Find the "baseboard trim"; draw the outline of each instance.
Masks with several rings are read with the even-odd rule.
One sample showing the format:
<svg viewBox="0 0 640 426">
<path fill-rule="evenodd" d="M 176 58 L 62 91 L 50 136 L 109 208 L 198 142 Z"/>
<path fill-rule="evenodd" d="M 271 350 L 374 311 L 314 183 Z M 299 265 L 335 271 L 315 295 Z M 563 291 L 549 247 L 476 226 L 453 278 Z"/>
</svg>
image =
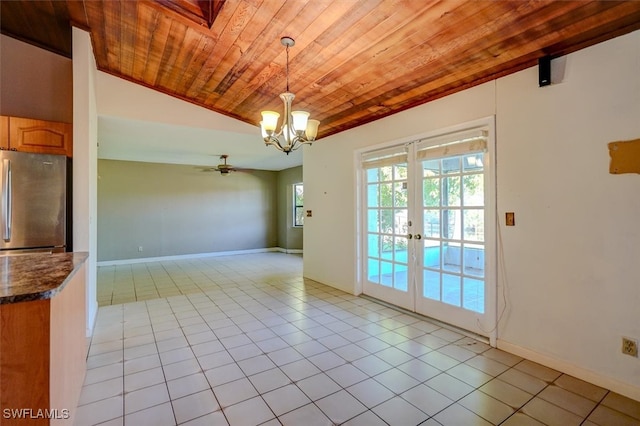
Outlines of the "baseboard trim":
<svg viewBox="0 0 640 426">
<path fill-rule="evenodd" d="M 278 247 L 276 250 L 277 251 L 289 254 L 303 254 L 303 250 L 301 249 L 287 249 Z"/>
<path fill-rule="evenodd" d="M 506 341 L 497 339 L 497 348 L 524 358 L 593 384 L 610 390 L 632 399 L 640 401 L 640 388 L 628 383 L 620 381 L 593 371 L 579 367 L 569 362 L 564 361 Z"/>
<path fill-rule="evenodd" d="M 143 263 L 162 261 L 182 260 L 212 257 L 230 256 L 237 255 L 271 252 L 280 252 L 290 254 L 302 254 L 303 250 L 293 249 L 288 249 L 277 247 L 272 247 L 270 248 L 254 249 L 229 251 L 202 253 L 153 257 L 115 260 L 103 261 L 98 261 L 96 266 L 104 266 L 125 265 Z"/>
</svg>

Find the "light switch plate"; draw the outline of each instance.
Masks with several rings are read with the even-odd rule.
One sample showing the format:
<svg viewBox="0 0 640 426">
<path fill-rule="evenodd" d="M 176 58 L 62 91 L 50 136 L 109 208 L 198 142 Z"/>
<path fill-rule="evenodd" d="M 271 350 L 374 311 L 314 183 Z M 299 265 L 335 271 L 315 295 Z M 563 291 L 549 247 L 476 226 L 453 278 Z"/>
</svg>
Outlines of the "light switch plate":
<svg viewBox="0 0 640 426">
<path fill-rule="evenodd" d="M 505 220 L 506 226 L 515 226 L 515 213 L 513 212 L 506 212 L 506 218 Z"/>
</svg>

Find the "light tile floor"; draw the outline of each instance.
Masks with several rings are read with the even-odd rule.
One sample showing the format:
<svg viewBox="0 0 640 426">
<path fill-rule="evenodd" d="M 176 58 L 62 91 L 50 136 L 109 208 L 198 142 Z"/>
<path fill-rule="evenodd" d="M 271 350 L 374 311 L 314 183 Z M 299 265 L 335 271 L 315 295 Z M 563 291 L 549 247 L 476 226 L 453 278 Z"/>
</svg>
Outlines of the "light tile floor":
<svg viewBox="0 0 640 426">
<path fill-rule="evenodd" d="M 101 303 L 90 349 L 85 382 L 74 425 L 266 425 L 492 425 L 640 425 L 640 403 L 559 372 L 499 350 L 428 321 L 302 278 L 302 258 L 280 252 L 100 267 L 97 287 Z"/>
</svg>

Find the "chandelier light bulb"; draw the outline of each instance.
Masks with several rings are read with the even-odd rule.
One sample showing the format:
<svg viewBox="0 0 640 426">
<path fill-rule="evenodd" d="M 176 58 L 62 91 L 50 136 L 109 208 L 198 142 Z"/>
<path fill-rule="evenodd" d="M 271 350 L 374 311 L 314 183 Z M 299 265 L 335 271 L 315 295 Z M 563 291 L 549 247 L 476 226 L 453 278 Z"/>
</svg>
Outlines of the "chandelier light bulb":
<svg viewBox="0 0 640 426">
<path fill-rule="evenodd" d="M 267 132 L 267 134 L 275 132 L 277 127 L 278 121 L 280 114 L 276 112 L 272 111 L 262 111 L 261 114 L 263 119 L 262 122 L 263 129 Z"/>
<path fill-rule="evenodd" d="M 294 111 L 291 113 L 293 121 L 293 128 L 298 135 L 302 135 L 306 131 L 309 113 L 305 111 Z"/>
<path fill-rule="evenodd" d="M 316 139 L 319 125 L 320 121 L 314 119 L 310 119 L 307 121 L 306 132 L 306 136 L 309 141 L 313 141 Z"/>
</svg>

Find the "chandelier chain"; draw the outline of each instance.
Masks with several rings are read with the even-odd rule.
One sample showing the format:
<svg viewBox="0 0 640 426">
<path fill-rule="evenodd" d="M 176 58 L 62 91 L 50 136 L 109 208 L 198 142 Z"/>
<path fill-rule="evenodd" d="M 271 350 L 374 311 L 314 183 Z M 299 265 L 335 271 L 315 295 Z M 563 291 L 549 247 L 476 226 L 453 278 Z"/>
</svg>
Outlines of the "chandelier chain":
<svg viewBox="0 0 640 426">
<path fill-rule="evenodd" d="M 290 91 L 289 86 L 289 45 L 286 45 L 286 91 L 288 92 Z"/>
</svg>

